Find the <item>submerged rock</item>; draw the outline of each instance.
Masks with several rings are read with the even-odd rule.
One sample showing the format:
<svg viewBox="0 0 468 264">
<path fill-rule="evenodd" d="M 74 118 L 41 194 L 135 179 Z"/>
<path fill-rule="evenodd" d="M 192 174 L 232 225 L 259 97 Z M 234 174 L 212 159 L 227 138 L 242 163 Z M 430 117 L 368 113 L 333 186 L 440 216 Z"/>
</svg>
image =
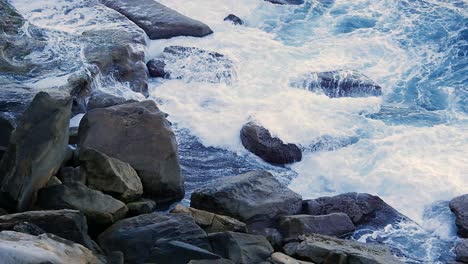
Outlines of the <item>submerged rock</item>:
<svg viewBox="0 0 468 264">
<path fill-rule="evenodd" d="M 468 194 L 466 194 L 452 199 L 449 204 L 449 206 L 451 210 L 455 215 L 456 219 L 456 224 L 458 231 L 458 235 L 461 237 L 468 238 Z"/>
<path fill-rule="evenodd" d="M 147 63 L 149 73 L 151 77 L 159 77 L 167 79 L 182 79 L 188 82 L 194 81 L 201 82 L 219 83 L 222 82 L 229 84 L 236 75 L 233 62 L 227 57 L 219 53 L 205 50 L 193 47 L 171 46 L 165 48 L 163 52 L 158 56 L 154 58 Z"/>
<path fill-rule="evenodd" d="M 356 71 L 348 70 L 335 70 L 337 71 L 319 72 L 313 72 L 292 80 L 292 86 L 295 87 L 323 93 L 329 97 L 333 98 L 338 97 L 357 97 L 378 96 L 382 96 L 382 88 L 377 84 L 366 76 Z"/>
<path fill-rule="evenodd" d="M 324 215 L 332 213 L 346 213 L 356 226 L 365 225 L 366 227 L 379 228 L 384 228 L 386 225 L 396 223 L 400 221 L 411 221 L 406 217 L 387 204 L 381 199 L 379 197 L 364 193 L 346 193 L 331 197 L 323 197 L 316 199 L 304 201 L 303 205 L 304 213 L 312 215 Z"/>
<path fill-rule="evenodd" d="M 222 232 L 218 233 L 213 233 L 208 235 L 211 244 L 213 248 L 213 252 L 221 256 L 222 257 L 230 260 L 237 264 L 244 264 L 259 263 L 266 260 L 273 252 L 273 249 L 265 237 L 256 235 L 232 232 Z"/>
<path fill-rule="evenodd" d="M 206 24 L 185 16 L 153 0 L 101 0 L 102 3 L 124 15 L 144 30 L 150 39 L 163 39 L 181 36 L 186 36 L 201 37 L 214 33 Z"/>
<path fill-rule="evenodd" d="M 292 191 L 286 186 L 282 184 L 271 174 L 265 171 L 254 171 L 235 176 L 227 177 L 214 181 L 205 187 L 193 192 L 191 198 L 191 207 L 211 212 L 236 218 L 249 224 L 262 223 L 269 223 L 273 222 L 282 215 L 292 215 L 300 212 L 302 199 L 300 195 Z"/>
<path fill-rule="evenodd" d="M 316 234 L 312 234 L 310 235 L 302 236 L 298 242 L 287 243 L 284 247 L 284 252 L 293 257 L 317 263 L 323 263 L 346 264 L 354 263 L 393 264 L 402 263 L 393 256 L 388 248 L 384 246 L 371 244 L 362 243 L 354 241 L 335 238 L 329 236 Z"/>
<path fill-rule="evenodd" d="M 235 25 L 243 25 L 244 23 L 242 19 L 241 19 L 237 16 L 233 14 L 230 14 L 224 18 L 224 21 L 229 21 L 233 23 Z"/>
<path fill-rule="evenodd" d="M 109 225 L 124 217 L 128 210 L 125 204 L 108 195 L 106 195 L 99 191 L 93 190 L 79 183 L 71 183 L 67 184 L 57 185 L 41 189 L 38 196 L 38 206 L 45 209 L 73 209 L 81 211 L 87 216 L 88 222 L 93 231 Z"/>
<path fill-rule="evenodd" d="M 71 100 L 68 98 L 52 98 L 49 94 L 42 92 L 36 95 L 31 104 L 23 115 L 19 124 L 12 134 L 9 146 L 0 163 L 0 204 L 6 208 L 12 210 L 23 211 L 29 209 L 35 200 L 37 190 L 45 186 L 56 173 L 59 169 L 64 159 L 66 153 L 68 142 L 68 129 L 71 112 Z"/>
<path fill-rule="evenodd" d="M 271 136 L 270 132 L 265 128 L 256 124 L 253 122 L 249 122 L 242 127 L 240 135 L 243 146 L 248 150 L 269 163 L 278 164 L 287 164 L 299 161 L 302 159 L 302 154 L 301 150 L 297 145 L 291 144 L 285 144 L 281 139 Z"/>
<path fill-rule="evenodd" d="M 193 217 L 194 221 L 208 233 L 223 232 L 227 231 L 242 232 L 246 232 L 247 229 L 245 224 L 233 218 L 226 216 L 220 215 L 205 211 L 189 207 L 185 207 L 181 205 L 177 205 L 170 213 L 177 214 L 187 214 Z"/>
<path fill-rule="evenodd" d="M 122 201 L 127 202 L 133 201 L 139 198 L 143 192 L 143 187 L 140 179 L 137 173 L 129 164 L 108 156 L 94 149 L 88 148 L 80 150 L 80 154 L 79 158 L 81 163 L 81 167 L 86 176 L 88 186 L 94 189 L 99 190 L 112 196 Z"/>
<path fill-rule="evenodd" d="M 154 101 L 144 101 L 103 108 L 95 109 L 88 112 L 81 121 L 79 131 L 79 145 L 80 151 L 89 148 L 95 149 L 109 156 L 130 164 L 137 172 L 142 182 L 145 195 L 159 202 L 176 200 L 184 197 L 184 181 L 179 163 L 176 138 L 166 118 L 166 114 L 159 110 Z"/>
<path fill-rule="evenodd" d="M 285 241 L 295 240 L 301 235 L 314 233 L 319 234 L 334 236 L 338 237 L 352 232 L 356 229 L 353 223 L 347 215 L 343 213 L 333 213 L 331 214 L 315 216 L 307 215 L 303 215 L 283 216 L 280 220 L 279 226 Z"/>
<path fill-rule="evenodd" d="M 89 263 L 98 264 L 104 264 L 105 262 L 95 255 L 89 250 L 83 246 L 53 235 L 51 234 L 44 234 L 37 236 L 10 231 L 2 231 L 0 234 L 0 257 L 3 264 L 32 263 L 48 263 L 52 264 L 75 263 L 85 264 Z"/>
<path fill-rule="evenodd" d="M 98 250 L 97 245 L 91 239 L 88 234 L 88 228 L 85 216 L 80 211 L 64 209 L 66 210 L 31 211 L 22 213 L 0 216 L 0 230 L 11 230 L 6 227 L 13 227 L 18 224 L 25 223 L 23 222 L 32 223 L 44 231 L 40 234 L 47 232 L 80 244 L 94 251 Z"/>
<path fill-rule="evenodd" d="M 123 252 L 125 257 L 125 263 L 144 263 L 150 255 L 151 249 L 155 246 L 156 242 L 171 241 L 178 241 L 190 244 L 206 250 L 211 250 L 206 233 L 196 224 L 190 216 L 182 214 L 176 214 L 167 216 L 159 213 L 152 213 L 121 220 L 112 226 L 99 236 L 98 240 L 99 244 L 106 252 L 119 251 Z"/>
</svg>

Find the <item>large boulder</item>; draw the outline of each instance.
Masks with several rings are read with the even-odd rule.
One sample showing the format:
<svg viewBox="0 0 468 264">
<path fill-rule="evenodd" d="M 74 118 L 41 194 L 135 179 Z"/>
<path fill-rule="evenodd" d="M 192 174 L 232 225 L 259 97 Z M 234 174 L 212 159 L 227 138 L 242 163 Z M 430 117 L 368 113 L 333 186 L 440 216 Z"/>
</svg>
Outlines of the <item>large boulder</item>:
<svg viewBox="0 0 468 264">
<path fill-rule="evenodd" d="M 101 0 L 102 3 L 124 15 L 140 27 L 146 32 L 150 39 L 163 39 L 181 36 L 188 36 L 201 37 L 214 33 L 206 24 L 185 16 L 153 0 Z"/>
<path fill-rule="evenodd" d="M 91 147 L 109 156 L 130 164 L 137 172 L 142 182 L 145 195 L 150 197 L 157 201 L 170 201 L 182 198 L 184 194 L 184 181 L 179 163 L 176 138 L 167 119 L 165 113 L 161 112 L 153 101 L 144 101 L 91 110 L 81 120 L 79 131 L 79 145 L 80 151 Z"/>
<path fill-rule="evenodd" d="M 35 200 L 37 191 L 48 183 L 51 177 L 54 176 L 59 169 L 64 159 L 68 143 L 68 129 L 71 112 L 71 100 L 68 98 L 52 98 L 48 93 L 40 92 L 35 97 L 28 108 L 23 115 L 19 124 L 12 134 L 9 146 L 0 163 L 0 203 L 5 208 L 13 210 L 22 211 L 29 209 Z"/>
<path fill-rule="evenodd" d="M 231 83 L 236 74 L 232 60 L 222 54 L 193 47 L 174 46 L 170 46 L 165 48 L 163 52 L 158 56 L 154 58 L 147 63 L 149 73 L 151 77 L 158 77 L 168 79 L 182 79 L 188 82 L 194 81 L 199 82 L 222 83 Z"/>
<path fill-rule="evenodd" d="M 110 225 L 125 216 L 128 210 L 125 204 L 114 198 L 99 191 L 90 189 L 80 183 L 71 183 L 67 184 L 57 185 L 41 189 L 38 196 L 38 206 L 42 208 L 55 210 L 60 209 L 73 209 L 82 211 L 87 217 L 89 226 L 94 230 Z"/>
<path fill-rule="evenodd" d="M 181 205 L 177 205 L 170 213 L 177 214 L 187 214 L 191 216 L 197 224 L 201 227 L 208 233 L 223 232 L 227 231 L 242 232 L 247 232 L 246 224 L 239 221 L 231 217 L 227 216 L 220 215 L 205 211 L 196 209 L 195 208 L 187 207 Z"/>
<path fill-rule="evenodd" d="M 337 71 L 318 72 L 314 72 L 306 74 L 292 81 L 292 86 L 300 88 L 320 92 L 332 98 L 341 97 L 357 97 L 378 96 L 382 96 L 382 87 L 363 74 L 352 70 L 335 70 Z"/>
<path fill-rule="evenodd" d="M 346 234 L 351 233 L 356 229 L 353 223 L 347 215 L 343 213 L 331 213 L 333 214 L 315 216 L 307 215 L 301 215 L 285 216 L 281 217 L 279 226 L 285 241 L 293 240 L 297 239 L 301 235 L 314 233 L 333 236 L 342 236 Z"/>
<path fill-rule="evenodd" d="M 212 212 L 218 214 L 230 216 L 250 224 L 261 223 L 270 223 L 276 221 L 281 215 L 292 215 L 300 212 L 301 208 L 302 199 L 300 195 L 292 191 L 286 186 L 282 184 L 271 174 L 265 171 L 253 171 L 243 174 L 219 179 L 214 181 L 205 187 L 193 192 L 191 198 L 191 207 Z"/>
<path fill-rule="evenodd" d="M 190 244 L 206 250 L 211 250 L 206 233 L 196 224 L 190 216 L 182 214 L 176 214 L 167 216 L 159 213 L 152 213 L 121 220 L 112 226 L 99 236 L 98 240 L 99 244 L 106 252 L 119 251 L 123 252 L 125 256 L 125 263 L 143 263 L 147 260 L 151 253 L 152 248 L 156 245 L 156 242 L 169 241 L 178 241 Z"/>
<path fill-rule="evenodd" d="M 316 199 L 304 201 L 303 205 L 304 213 L 312 215 L 324 215 L 332 213 L 346 213 L 356 226 L 365 225 L 365 226 L 378 229 L 400 221 L 410 221 L 407 217 L 403 215 L 379 198 L 379 197 L 364 193 L 346 193 L 331 197 L 323 197 Z"/>
<path fill-rule="evenodd" d="M 82 245 L 94 251 L 98 251 L 99 250 L 94 241 L 92 241 L 88 234 L 88 228 L 85 215 L 77 210 L 70 210 L 66 209 L 64 210 L 38 211 L 29 211 L 27 212 L 0 216 L 0 230 L 9 230 L 17 225 L 25 222 L 33 224 L 45 232 L 50 233 Z"/>
<path fill-rule="evenodd" d="M 286 254 L 296 258 L 317 263 L 349 264 L 353 263 L 392 264 L 402 263 L 392 255 L 389 249 L 385 246 L 362 243 L 354 241 L 335 238 L 329 236 L 316 234 L 309 234 L 311 235 L 302 236 L 298 242 L 287 243 L 284 247 L 284 251 Z"/>
<path fill-rule="evenodd" d="M 2 231 L 0 234 L 0 258 L 2 264 L 15 264 L 22 263 L 37 264 L 41 263 L 56 264 L 70 263 L 83 264 L 87 264 L 91 263 L 96 264 L 102 264 L 107 263 L 99 257 L 95 255 L 89 250 L 83 246 L 53 235 L 51 234 L 44 234 L 37 236 L 10 231 Z"/>
<path fill-rule="evenodd" d="M 466 194 L 452 199 L 449 204 L 449 206 L 451 210 L 455 215 L 456 219 L 456 224 L 458 231 L 459 236 L 461 237 L 468 238 L 468 194 Z"/>
<path fill-rule="evenodd" d="M 143 192 L 143 187 L 140 179 L 137 173 L 129 164 L 108 156 L 94 149 L 89 148 L 80 150 L 79 160 L 80 158 L 81 167 L 86 176 L 88 186 L 96 190 L 99 190 L 116 198 L 122 201 L 127 202 L 133 201 L 139 198 Z"/>
<path fill-rule="evenodd" d="M 208 235 L 211 244 L 213 248 L 213 252 L 221 256 L 222 257 L 230 260 L 237 264 L 242 264 L 259 263 L 266 260 L 273 252 L 273 249 L 266 238 L 262 236 L 241 233 L 231 232 L 221 232 L 219 233 L 213 233 Z"/>
<path fill-rule="evenodd" d="M 468 239 L 464 239 L 459 242 L 458 243 L 455 248 L 456 260 L 464 263 L 468 263 Z"/>
<path fill-rule="evenodd" d="M 241 142 L 245 148 L 269 163 L 278 164 L 287 164 L 299 161 L 302 159 L 302 151 L 297 145 L 291 144 L 285 144 L 281 139 L 271 136 L 270 132 L 265 128 L 253 122 L 249 122 L 242 127 L 240 134 Z"/>
<path fill-rule="evenodd" d="M 145 262 L 152 263 L 161 263 L 182 264 L 186 264 L 192 260 L 212 260 L 221 259 L 221 257 L 205 249 L 200 248 L 183 242 L 177 241 L 163 241 L 160 243 L 158 243 L 152 248 L 150 257 Z"/>
</svg>

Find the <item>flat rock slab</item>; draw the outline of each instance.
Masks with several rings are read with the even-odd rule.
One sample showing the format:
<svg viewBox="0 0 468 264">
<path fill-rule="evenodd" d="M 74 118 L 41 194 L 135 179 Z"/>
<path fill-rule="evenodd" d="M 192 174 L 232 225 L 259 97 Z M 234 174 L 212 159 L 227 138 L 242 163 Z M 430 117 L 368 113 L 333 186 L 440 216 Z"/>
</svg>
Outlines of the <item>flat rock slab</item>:
<svg viewBox="0 0 468 264">
<path fill-rule="evenodd" d="M 362 243 L 354 241 L 340 239 L 317 234 L 308 235 L 302 236 L 300 242 L 295 242 L 284 245 L 284 252 L 288 255 L 301 259 L 318 263 L 323 263 L 346 264 L 352 263 L 393 264 L 403 263 L 395 258 L 387 247 L 379 245 Z"/>
<path fill-rule="evenodd" d="M 322 93 L 332 98 L 341 97 L 357 97 L 380 96 L 382 95 L 382 88 L 370 78 L 359 72 L 351 70 L 335 70 L 337 71 L 315 72 L 308 73 L 292 81 L 292 86 Z"/>
<path fill-rule="evenodd" d="M 286 186 L 282 184 L 271 174 L 265 171 L 255 171 L 235 176 L 227 177 L 214 181 L 205 187 L 192 193 L 191 200 L 191 207 L 211 212 L 218 214 L 230 216 L 250 224 L 257 222 L 269 222 L 273 221 L 282 215 L 292 215 L 298 213 L 301 209 L 302 197 L 298 194 L 293 192 Z"/>
<path fill-rule="evenodd" d="M 115 10 L 124 15 L 140 27 L 146 32 L 150 39 L 165 39 L 180 36 L 186 36 L 201 37 L 214 33 L 206 24 L 183 15 L 153 0 L 100 0 L 103 4 Z"/>
<path fill-rule="evenodd" d="M 459 236 L 466 238 L 468 238 L 468 194 L 464 194 L 466 195 L 459 196 L 455 198 L 450 201 L 449 206 L 451 210 L 455 215 L 456 219 L 456 224 L 458 231 Z"/>
<path fill-rule="evenodd" d="M 105 252 L 119 251 L 123 252 L 125 256 L 125 263 L 143 263 L 147 260 L 151 253 L 152 248 L 156 245 L 156 242 L 176 240 L 182 242 L 193 245 L 206 250 L 211 250 L 206 233 L 198 226 L 190 216 L 181 214 L 168 215 L 168 216 L 156 213 L 141 215 L 119 221 L 99 236 L 98 240 L 99 244 Z"/>
</svg>

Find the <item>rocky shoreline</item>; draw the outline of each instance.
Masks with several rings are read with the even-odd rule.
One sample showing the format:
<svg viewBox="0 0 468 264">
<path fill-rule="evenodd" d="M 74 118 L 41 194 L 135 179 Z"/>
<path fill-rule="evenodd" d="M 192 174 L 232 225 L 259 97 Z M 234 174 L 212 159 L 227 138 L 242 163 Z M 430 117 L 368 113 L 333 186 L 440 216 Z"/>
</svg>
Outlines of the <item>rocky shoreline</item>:
<svg viewBox="0 0 468 264">
<path fill-rule="evenodd" d="M 161 55 L 146 62 L 144 53 L 139 48 L 146 46 L 146 38 L 159 39 L 180 36 L 203 37 L 213 33 L 208 25 L 185 16 L 152 0 L 91 2 L 130 26 L 128 31 L 111 30 L 84 31 L 81 38 L 85 44 L 83 54 L 87 62 L 86 73 L 79 71 L 69 77 L 66 85 L 41 91 L 26 84 L 27 80 L 52 69 L 55 65 L 36 67 L 27 60 L 27 54 L 41 51 L 44 45 L 37 36 L 27 49 L 20 39 L 25 30 L 38 34 L 43 30 L 35 27 L 25 28 L 26 20 L 6 0 L 0 0 L 0 22 L 4 35 L 0 36 L 0 85 L 7 93 L 0 98 L 0 257 L 2 263 L 167 263 L 182 264 L 189 263 L 290 264 L 403 263 L 398 254 L 382 243 L 363 243 L 349 239 L 354 231 L 362 228 L 377 230 L 401 223 L 414 223 L 375 195 L 363 193 L 346 193 L 335 196 L 306 200 L 283 184 L 268 171 L 252 171 L 211 181 L 205 186 L 191 193 L 190 208 L 179 203 L 185 194 L 184 177 L 179 160 L 177 140 L 168 117 L 152 100 L 128 100 L 99 91 L 95 86 L 95 78 L 108 78 L 128 85 L 133 90 L 148 97 L 148 78 L 182 79 L 201 82 L 230 82 L 237 77 L 233 61 L 223 54 L 191 47 L 172 46 L 165 48 Z M 331 72 L 313 72 L 291 81 L 296 87 L 324 94 L 329 97 L 382 96 L 381 86 L 358 72 L 338 69 Z M 280 166 L 300 161 L 305 147 L 282 141 L 261 125 L 251 120 L 239 130 L 239 138 L 246 149 L 266 162 Z M 453 199 L 449 205 L 456 218 L 459 240 L 455 249 L 458 263 L 468 263 L 468 194 Z M 200 63 L 213 70 L 199 75 L 198 79 L 189 79 L 187 72 L 196 71 Z M 70 119 L 79 113 L 84 114 L 77 131 L 70 127 Z M 225 20 L 241 26 L 243 21 L 231 13 Z M 302 1 L 271 0 L 272 4 L 302 4 Z M 179 69 L 181 60 L 186 67 Z M 16 46 L 16 54 L 10 48 Z"/>
</svg>

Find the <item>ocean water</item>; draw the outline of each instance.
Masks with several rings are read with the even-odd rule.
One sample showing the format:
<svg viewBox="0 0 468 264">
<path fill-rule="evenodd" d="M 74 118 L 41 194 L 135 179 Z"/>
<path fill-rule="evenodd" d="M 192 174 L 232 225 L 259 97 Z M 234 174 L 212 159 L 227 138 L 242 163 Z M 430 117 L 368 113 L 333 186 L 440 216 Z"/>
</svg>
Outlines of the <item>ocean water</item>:
<svg viewBox="0 0 468 264">
<path fill-rule="evenodd" d="M 189 203 L 190 193 L 213 179 L 256 169 L 269 170 L 292 189 L 306 198 L 335 195 L 346 192 L 364 192 L 376 195 L 416 222 L 390 226 L 382 230 L 360 230 L 351 238 L 362 241 L 377 241 L 389 245 L 394 253 L 407 263 L 445 263 L 454 259 L 453 248 L 456 238 L 453 216 L 448 209 L 447 201 L 468 191 L 468 2 L 461 0 L 307 0 L 300 6 L 279 6 L 260 0 L 161 0 L 160 2 L 186 15 L 207 23 L 215 33 L 203 38 L 179 37 L 166 40 L 150 41 L 146 51 L 148 60 L 160 54 L 165 47 L 172 45 L 196 47 L 225 54 L 234 63 L 235 79 L 219 83 L 195 81 L 205 65 L 200 64 L 196 73 L 184 72 L 185 78 L 178 80 L 151 79 L 150 98 L 156 101 L 161 109 L 168 113 L 177 135 L 187 191 L 185 203 Z M 99 20 L 99 11 L 88 8 L 79 0 L 40 1 L 32 5 L 27 0 L 12 0 L 13 4 L 27 17 L 40 26 L 55 30 L 62 34 L 75 35 L 104 23 L 110 27 L 115 25 Z M 292 87 L 291 80 L 311 71 L 328 71 L 337 69 L 350 69 L 360 71 L 382 86 L 383 96 L 362 98 L 329 98 L 323 95 Z M 248 120 L 256 120 L 286 142 L 299 144 L 304 150 L 303 161 L 283 167 L 266 164 L 243 148 L 239 136 L 240 129 Z M 100 87 L 108 92 L 134 98 L 139 96 L 120 85 L 115 87 Z M 222 20 L 231 12 L 245 20 L 245 26 L 235 26 Z M 58 34 L 49 37 L 55 43 L 64 37 Z M 68 50 L 71 57 L 79 56 L 73 48 Z M 68 23 L 57 23 L 58 18 Z"/>
</svg>

